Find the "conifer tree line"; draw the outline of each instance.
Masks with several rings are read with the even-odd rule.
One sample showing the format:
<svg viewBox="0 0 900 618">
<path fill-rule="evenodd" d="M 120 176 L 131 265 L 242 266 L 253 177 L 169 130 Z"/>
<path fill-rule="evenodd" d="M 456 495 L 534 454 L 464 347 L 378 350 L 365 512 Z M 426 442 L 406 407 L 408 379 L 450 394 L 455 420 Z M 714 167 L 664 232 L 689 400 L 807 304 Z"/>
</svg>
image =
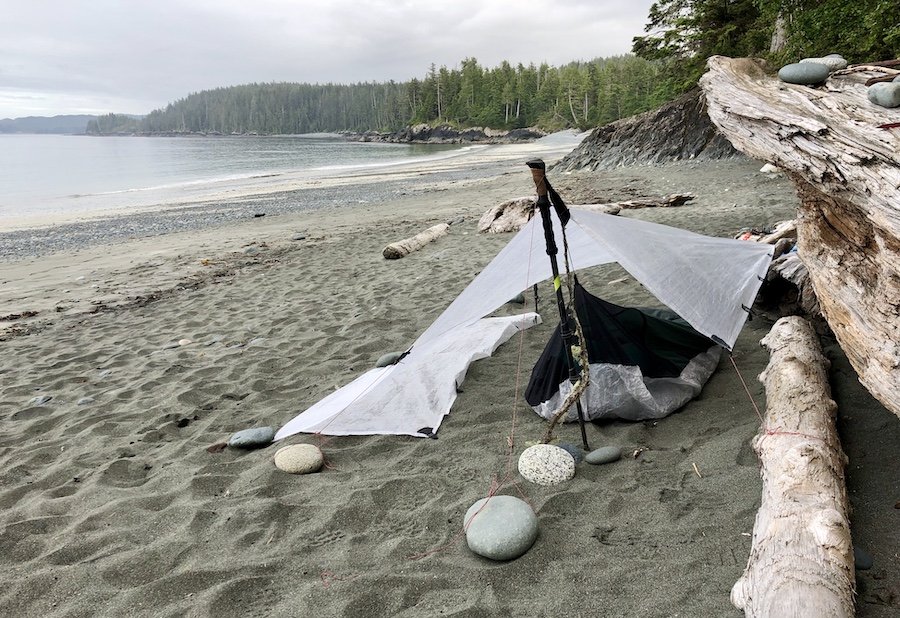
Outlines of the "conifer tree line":
<svg viewBox="0 0 900 618">
<path fill-rule="evenodd" d="M 492 69 L 483 68 L 474 58 L 464 59 L 456 69 L 431 66 L 424 78 L 401 82 L 342 84 L 266 83 L 227 87 L 195 93 L 154 111 L 138 121 L 114 114 L 100 118 L 88 128 L 91 133 L 140 132 L 296 134 L 341 131 L 396 131 L 414 123 L 445 124 L 461 127 L 475 126 L 508 129 L 536 126 L 552 131 L 568 127 L 588 128 L 655 107 L 665 100 L 654 93 L 666 63 L 627 56 L 573 63 L 557 68 L 545 64 L 512 67 L 507 61 Z"/>
<path fill-rule="evenodd" d="M 342 84 L 266 83 L 226 87 L 192 94 L 140 119 L 111 114 L 90 122 L 88 133 L 150 132 L 291 134 L 340 131 L 395 131 L 416 123 L 509 129 L 535 126 L 549 131 L 570 127 L 586 129 L 657 107 L 695 86 L 709 55 L 766 57 L 776 66 L 810 56 L 841 53 L 850 63 L 900 58 L 900 0 L 658 0 L 651 6 L 644 35 L 633 38 L 633 55 L 571 63 L 560 67 L 502 63 L 491 69 L 480 66 L 475 58 L 468 58 L 453 68 L 431 66 L 423 78 L 402 82 Z"/>
</svg>

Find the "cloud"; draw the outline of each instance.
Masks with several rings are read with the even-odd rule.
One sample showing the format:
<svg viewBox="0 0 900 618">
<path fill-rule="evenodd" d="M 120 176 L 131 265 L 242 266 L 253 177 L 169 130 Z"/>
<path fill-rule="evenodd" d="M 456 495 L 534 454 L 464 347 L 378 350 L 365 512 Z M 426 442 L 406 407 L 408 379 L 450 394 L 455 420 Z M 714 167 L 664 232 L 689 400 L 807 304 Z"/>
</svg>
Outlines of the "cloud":
<svg viewBox="0 0 900 618">
<path fill-rule="evenodd" d="M 110 0 L 31 0 L 6 6 L 0 28 L 0 118 L 36 113 L 28 101 L 41 101 L 41 112 L 144 113 L 195 91 L 243 83 L 277 81 L 320 82 L 401 81 L 424 76 L 430 64 L 453 67 L 466 57 L 475 57 L 486 68 L 502 62 L 555 64 L 629 52 L 631 38 L 641 32 L 652 0 L 453 0 L 370 0 L 292 0 L 216 0 L 125 2 Z"/>
</svg>

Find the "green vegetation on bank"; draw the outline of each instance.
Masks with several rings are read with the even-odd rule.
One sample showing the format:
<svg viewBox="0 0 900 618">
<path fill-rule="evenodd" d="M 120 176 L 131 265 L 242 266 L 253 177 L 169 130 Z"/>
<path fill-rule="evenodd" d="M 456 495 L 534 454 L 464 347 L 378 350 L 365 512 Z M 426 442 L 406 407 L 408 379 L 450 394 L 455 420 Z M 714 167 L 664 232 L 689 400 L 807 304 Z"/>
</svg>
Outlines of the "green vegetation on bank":
<svg viewBox="0 0 900 618">
<path fill-rule="evenodd" d="M 900 57 L 900 0 L 659 0 L 651 6 L 644 36 L 634 37 L 633 55 L 571 63 L 561 67 L 503 64 L 488 69 L 469 57 L 453 68 L 431 66 L 423 78 L 403 82 L 339 84 L 266 83 L 235 86 L 194 93 L 140 119 L 111 114 L 90 122 L 87 131 L 94 134 L 126 133 L 289 134 L 343 131 L 395 131 L 416 123 L 509 129 L 535 126 L 547 130 L 570 128 L 586 129 L 655 108 L 695 86 L 709 55 L 766 57 L 777 66 L 803 57 L 840 53 L 852 63 Z"/>
<path fill-rule="evenodd" d="M 568 127 L 588 128 L 656 107 L 665 100 L 657 88 L 667 63 L 628 56 L 573 63 L 557 68 L 545 64 L 514 67 L 504 61 L 499 67 L 485 69 L 474 58 L 464 59 L 457 69 L 431 66 L 425 77 L 404 82 L 341 84 L 262 83 L 221 88 L 194 93 L 129 124 L 127 117 L 109 115 L 88 126 L 89 133 L 146 132 L 290 134 L 341 131 L 395 131 L 413 123 L 445 123 L 461 127 L 477 126 L 509 129 L 536 126 L 552 131 Z"/>
</svg>

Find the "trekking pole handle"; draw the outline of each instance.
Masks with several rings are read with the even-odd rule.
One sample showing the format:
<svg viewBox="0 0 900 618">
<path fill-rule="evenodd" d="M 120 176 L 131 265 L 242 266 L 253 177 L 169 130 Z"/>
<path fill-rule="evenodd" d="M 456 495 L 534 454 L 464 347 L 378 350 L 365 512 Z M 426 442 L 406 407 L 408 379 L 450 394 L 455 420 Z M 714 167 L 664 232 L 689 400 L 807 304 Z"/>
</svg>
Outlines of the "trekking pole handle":
<svg viewBox="0 0 900 618">
<path fill-rule="evenodd" d="M 537 190 L 538 198 L 546 197 L 548 195 L 548 191 L 546 181 L 546 167 L 544 161 L 540 159 L 534 159 L 526 163 L 531 170 L 533 179 Z"/>
</svg>

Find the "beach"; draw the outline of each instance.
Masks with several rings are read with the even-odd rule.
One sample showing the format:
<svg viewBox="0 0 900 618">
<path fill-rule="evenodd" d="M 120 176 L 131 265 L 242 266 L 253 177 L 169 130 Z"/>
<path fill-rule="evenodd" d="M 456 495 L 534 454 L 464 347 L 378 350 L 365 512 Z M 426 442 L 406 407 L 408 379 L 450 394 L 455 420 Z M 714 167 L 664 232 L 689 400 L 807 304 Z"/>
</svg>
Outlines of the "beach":
<svg viewBox="0 0 900 618">
<path fill-rule="evenodd" d="M 749 444 L 761 425 L 750 398 L 763 410 L 766 398 L 757 377 L 769 359 L 759 342 L 773 322 L 762 314 L 747 323 L 732 354 L 740 376 L 725 357 L 698 398 L 659 422 L 597 422 L 586 427 L 591 446 L 622 446 L 623 459 L 600 467 L 580 463 L 574 480 L 549 488 L 527 483 L 515 472 L 515 458 L 547 425 L 521 399 L 525 382 L 554 325 L 549 287 L 543 293 L 544 321 L 470 367 L 461 393 L 434 440 L 396 436 L 340 437 L 296 435 L 282 442 L 319 444 L 327 466 L 314 475 L 286 475 L 272 464 L 279 443 L 259 450 L 207 450 L 240 429 L 280 425 L 370 368 L 383 353 L 406 349 L 510 239 L 511 234 L 477 234 L 478 217 L 498 202 L 534 193 L 526 158 L 560 156 L 553 148 L 515 144 L 490 150 L 484 159 L 435 163 L 431 171 L 406 169 L 335 177 L 334 187 L 353 187 L 317 209 L 283 207 L 308 201 L 307 188 L 273 185 L 268 191 L 235 195 L 226 221 L 207 224 L 217 206 L 203 206 L 83 222 L 48 222 L 10 232 L 0 271 L 0 573 L 0 614 L 11 616 L 536 616 L 737 616 L 728 593 L 746 565 L 761 488 L 758 461 Z M 858 572 L 858 617 L 894 616 L 900 606 L 900 463 L 896 456 L 900 422 L 864 390 L 836 342 L 824 339 L 845 450 L 854 542 L 873 559 L 873 568 Z M 738 159 L 622 168 L 607 172 L 548 173 L 557 191 L 571 203 L 596 203 L 690 191 L 697 198 L 682 207 L 632 210 L 623 214 L 721 237 L 793 217 L 798 202 L 787 179 L 761 174 L 759 162 Z M 523 497 L 536 511 L 541 529 L 534 547 L 513 562 L 491 562 L 468 551 L 462 531 L 463 514 L 499 484 L 499 493 Z M 602 267 L 580 276 L 588 291 L 619 304 L 652 303 L 640 284 L 617 267 Z M 389 243 L 450 220 L 450 234 L 400 260 L 384 260 L 381 251 Z M 122 222 L 139 215 L 149 228 L 175 211 L 197 220 L 182 231 L 139 232 Z M 48 236 L 54 225 L 85 225 L 88 233 L 69 242 Z M 579 443 L 577 425 L 558 429 L 560 439 Z M 506 314 L 534 308 L 507 304 Z"/>
</svg>

